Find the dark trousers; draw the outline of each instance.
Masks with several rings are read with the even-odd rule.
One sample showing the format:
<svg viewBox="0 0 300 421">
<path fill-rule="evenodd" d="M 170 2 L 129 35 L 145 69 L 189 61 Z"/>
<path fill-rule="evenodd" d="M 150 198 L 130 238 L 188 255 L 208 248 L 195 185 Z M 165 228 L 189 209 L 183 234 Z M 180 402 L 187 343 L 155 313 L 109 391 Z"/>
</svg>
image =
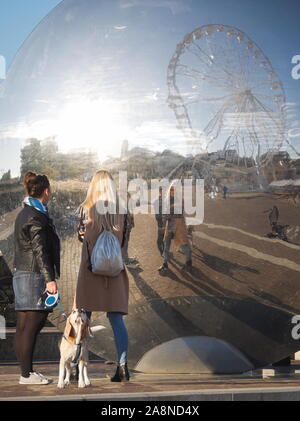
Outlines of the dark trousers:
<svg viewBox="0 0 300 421">
<path fill-rule="evenodd" d="M 157 246 L 159 250 L 161 255 L 163 254 L 164 246 L 164 242 L 163 237 L 164 239 L 164 231 L 165 231 L 163 226 L 158 226 L 157 239 Z"/>
</svg>

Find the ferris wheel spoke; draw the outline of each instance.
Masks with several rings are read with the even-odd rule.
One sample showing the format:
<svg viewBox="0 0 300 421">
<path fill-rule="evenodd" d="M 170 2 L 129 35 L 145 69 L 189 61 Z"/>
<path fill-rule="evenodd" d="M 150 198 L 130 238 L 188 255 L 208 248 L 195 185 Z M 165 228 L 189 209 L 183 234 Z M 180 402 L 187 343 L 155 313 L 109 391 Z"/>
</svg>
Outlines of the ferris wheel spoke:
<svg viewBox="0 0 300 421">
<path fill-rule="evenodd" d="M 204 98 L 200 93 L 193 96 L 196 97 L 190 100 L 191 101 L 185 100 L 184 101 L 185 105 L 190 105 L 195 103 L 199 103 L 199 101 L 206 103 L 223 101 L 229 98 L 232 98 L 232 95 L 228 95 L 223 97 L 215 98 L 211 97 L 207 98 Z"/>
<path fill-rule="evenodd" d="M 193 76 L 201 78 L 203 81 L 203 79 L 208 77 L 208 75 L 206 72 L 202 72 L 187 65 L 180 63 L 177 67 L 180 69 L 184 70 L 183 76 L 184 75 Z M 178 70 L 177 69 L 176 74 L 180 74 L 180 71 Z"/>
<path fill-rule="evenodd" d="M 247 71 L 248 69 L 245 70 L 245 66 L 242 64 L 242 60 L 240 54 L 238 54 L 239 64 L 240 70 L 240 74 L 242 77 L 242 82 L 244 86 L 247 86 L 249 82 L 249 72 Z"/>
<path fill-rule="evenodd" d="M 247 156 L 247 151 L 245 143 L 245 139 L 243 135 L 242 139 L 242 143 L 244 154 L 245 159 Z"/>
<path fill-rule="evenodd" d="M 253 89 L 256 87 L 262 86 L 265 83 L 267 83 L 267 81 L 261 81 L 261 77 L 263 77 L 263 73 L 260 66 L 258 61 L 255 61 L 255 59 L 250 60 L 250 58 L 248 54 L 247 59 L 247 60 L 244 66 L 245 69 L 248 75 L 248 83 L 249 89 Z M 253 85 L 254 82 L 254 87 Z"/>
<path fill-rule="evenodd" d="M 223 148 L 223 152 L 224 154 L 227 149 L 228 151 L 228 146 L 230 141 L 234 134 L 234 130 L 233 130 L 230 135 L 226 140 Z"/>
<path fill-rule="evenodd" d="M 222 114 L 217 114 L 211 119 L 207 125 L 204 130 L 204 134 L 205 132 L 206 136 L 209 136 L 209 144 L 213 142 L 218 136 L 220 132 L 223 118 L 222 119 Z M 214 136 L 213 133 L 215 131 L 216 128 L 216 133 Z"/>
<path fill-rule="evenodd" d="M 242 64 L 242 57 L 240 54 L 240 49 L 237 48 L 237 46 L 233 47 L 234 46 L 230 44 L 230 40 L 229 37 L 226 37 L 226 41 L 227 49 L 224 48 L 224 51 L 222 56 L 226 58 L 229 68 L 232 68 L 235 62 L 236 61 L 232 58 L 236 57 L 238 59 L 240 66 L 240 70 L 235 70 L 235 73 L 238 78 L 240 78 L 242 74 L 246 82 L 249 78 L 249 62 L 247 66 L 243 65 Z M 246 58 L 249 59 L 249 56 Z"/>
<path fill-rule="evenodd" d="M 209 65 L 213 65 L 214 63 L 214 62 L 211 56 L 196 43 L 194 42 L 196 41 L 192 41 L 192 43 L 186 48 L 190 49 L 190 47 L 195 47 L 198 54 L 194 53 L 200 58 L 206 58 L 208 61 Z M 194 51 L 193 49 L 192 51 Z"/>
<path fill-rule="evenodd" d="M 254 97 L 259 98 L 265 99 L 269 101 L 270 101 L 270 104 L 271 102 L 274 108 L 274 96 L 270 95 L 268 95 L 260 93 L 256 93 L 254 96 Z"/>
<path fill-rule="evenodd" d="M 194 42 L 192 44 L 198 49 L 202 56 L 202 57 L 204 56 L 209 60 L 210 66 L 213 65 L 215 65 L 214 61 L 199 45 Z M 220 65 L 219 67 L 218 65 L 218 70 L 223 70 L 224 74 L 225 72 L 228 78 L 229 76 L 230 85 L 232 86 L 231 80 L 232 78 L 232 74 L 225 69 L 224 66 Z M 201 59 L 202 60 L 200 55 L 199 57 L 199 54 L 194 53 Z M 211 71 L 211 68 L 208 69 Z"/>
<path fill-rule="evenodd" d="M 267 145 L 267 149 L 268 148 L 270 147 L 269 142 L 269 138 L 273 138 L 276 136 L 278 139 L 278 127 L 275 127 L 274 129 L 274 125 L 270 119 L 266 120 L 265 118 L 263 121 L 260 118 L 256 126 L 259 127 L 260 132 L 262 135 L 262 137 Z M 253 116 L 253 120 L 254 122 L 255 115 Z"/>
<path fill-rule="evenodd" d="M 195 69 L 181 63 L 177 66 L 180 67 L 184 66 L 187 70 L 188 72 L 192 72 L 196 76 L 200 77 L 201 80 L 212 81 L 220 86 L 224 87 L 231 88 L 231 85 L 227 79 L 225 79 L 225 80 L 221 78 L 216 74 L 214 73 L 212 68 L 205 68 L 201 71 Z"/>
<path fill-rule="evenodd" d="M 259 82 L 259 83 L 255 85 L 251 85 L 250 84 L 249 89 L 252 90 L 256 89 L 262 86 L 266 86 L 269 82 L 268 80 L 263 80 Z"/>
<path fill-rule="evenodd" d="M 210 143 L 217 138 L 220 132 L 221 128 L 221 124 L 223 123 L 224 115 L 226 112 L 226 110 L 230 108 L 232 104 L 231 105 L 231 101 L 228 101 L 218 110 L 208 123 L 204 129 L 204 133 L 207 135 L 211 135 L 217 126 L 217 128 L 216 135 L 212 136 Z"/>
<path fill-rule="evenodd" d="M 245 97 L 243 102 L 239 108 L 236 112 L 237 113 L 239 117 L 237 126 L 234 131 L 234 135 L 236 142 L 236 147 L 238 155 L 239 157 L 240 155 L 239 139 L 242 139 L 242 143 L 245 157 L 247 156 L 247 152 L 245 143 L 245 139 L 243 135 L 244 129 L 243 125 L 242 127 L 242 122 L 244 119 L 242 118 L 244 113 L 246 109 L 246 106 L 247 98 Z M 239 159 L 238 161 L 238 166 L 239 164 Z"/>
<path fill-rule="evenodd" d="M 219 88 L 223 88 L 227 89 L 228 87 L 227 85 L 219 83 L 219 82 L 216 78 L 215 81 L 212 77 L 206 78 L 198 76 L 189 72 L 178 71 L 176 74 L 176 78 L 178 81 L 178 76 L 181 77 L 185 77 L 192 78 L 195 82 L 197 84 L 203 85 L 204 82 L 211 86 L 218 86 Z M 217 83 L 218 81 L 218 85 Z"/>
<path fill-rule="evenodd" d="M 258 98 L 262 98 L 260 99 L 268 101 L 274 106 L 274 96 L 267 95 L 263 94 L 255 94 L 254 96 Z"/>
<path fill-rule="evenodd" d="M 240 61 L 242 69 L 246 76 L 246 83 L 249 87 L 250 83 L 250 79 L 257 73 L 252 70 L 257 70 L 257 68 L 253 69 L 254 64 L 252 59 L 250 62 L 250 58 L 249 54 L 245 54 L 244 49 L 243 52 L 241 48 L 237 48 L 239 59 L 240 57 Z"/>
<path fill-rule="evenodd" d="M 252 132 L 254 136 L 255 140 L 255 144 L 259 147 L 259 153 L 262 152 L 264 152 L 264 148 L 262 151 L 261 148 L 264 147 L 267 142 L 268 136 L 269 136 L 269 132 L 266 131 L 265 125 L 263 125 L 259 127 L 260 131 L 260 134 L 257 134 L 257 130 L 256 129 L 257 125 L 255 125 L 254 116 L 253 114 L 252 123 Z"/>
<path fill-rule="evenodd" d="M 207 68 L 207 71 L 211 71 L 211 67 L 213 63 L 212 59 L 205 53 L 202 51 L 201 50 L 197 44 L 193 42 L 188 47 L 187 45 L 187 50 L 197 58 L 198 58 L 203 65 Z"/>
<path fill-rule="evenodd" d="M 207 40 L 206 38 L 206 44 L 210 52 L 211 53 L 207 55 L 210 57 L 212 63 L 216 69 L 220 69 L 224 72 L 225 72 L 228 78 L 228 75 L 231 79 L 233 73 L 230 68 L 229 69 L 225 67 L 224 66 L 224 49 L 223 51 L 219 49 L 217 43 L 212 39 L 208 38 Z M 222 57 L 223 59 L 222 61 L 218 61 L 218 57 Z M 220 77 L 222 77 L 222 73 L 221 71 Z M 231 62 L 229 68 L 232 64 Z M 232 83 L 231 86 L 233 86 Z"/>
<path fill-rule="evenodd" d="M 228 88 L 228 86 L 225 82 L 225 84 L 220 83 L 219 79 L 214 77 L 211 75 L 203 73 L 193 68 L 183 64 L 179 64 L 181 65 L 178 65 L 179 70 L 176 71 L 176 75 L 185 76 L 191 77 L 199 81 L 200 80 L 201 82 L 206 81 L 209 83 L 213 83 L 219 85 L 219 86 L 225 88 L 223 87 Z"/>
<path fill-rule="evenodd" d="M 273 120 L 276 126 L 279 128 L 279 124 L 273 116 L 273 114 L 272 116 L 273 110 L 270 109 L 259 101 L 256 97 L 253 97 L 253 100 L 257 102 L 263 110 L 267 113 L 271 120 Z"/>
</svg>

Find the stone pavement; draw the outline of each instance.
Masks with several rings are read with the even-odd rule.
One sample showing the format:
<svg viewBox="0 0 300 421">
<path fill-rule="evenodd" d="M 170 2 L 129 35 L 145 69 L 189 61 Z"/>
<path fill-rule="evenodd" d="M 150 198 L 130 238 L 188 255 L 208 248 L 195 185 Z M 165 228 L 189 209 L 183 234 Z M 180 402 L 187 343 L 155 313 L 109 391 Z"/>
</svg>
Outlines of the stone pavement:
<svg viewBox="0 0 300 421">
<path fill-rule="evenodd" d="M 69 401 L 73 400 L 96 401 L 112 401 L 117 400 L 130 401 L 211 401 L 256 400 L 300 400 L 300 365 L 294 363 L 289 372 L 282 373 L 282 369 L 269 368 L 238 375 L 190 375 L 186 374 L 178 375 L 149 375 L 133 372 L 131 381 L 127 383 L 110 383 L 108 376 L 114 374 L 115 366 L 106 364 L 102 362 L 91 361 L 89 367 L 89 376 L 92 383 L 91 387 L 83 389 L 78 389 L 76 382 L 72 382 L 70 386 L 62 390 L 56 387 L 58 376 L 58 363 L 35 363 L 35 369 L 52 378 L 53 384 L 42 386 L 26 386 L 18 384 L 19 370 L 17 364 L 0 364 L 0 401 L 7 401 L 11 400 L 20 401 Z"/>
</svg>

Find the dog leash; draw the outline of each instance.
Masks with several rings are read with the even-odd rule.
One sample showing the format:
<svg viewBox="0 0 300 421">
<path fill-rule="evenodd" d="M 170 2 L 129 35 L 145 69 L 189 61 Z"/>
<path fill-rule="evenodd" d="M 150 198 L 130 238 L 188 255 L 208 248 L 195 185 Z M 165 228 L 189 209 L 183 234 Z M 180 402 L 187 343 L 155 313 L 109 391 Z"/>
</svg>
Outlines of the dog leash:
<svg viewBox="0 0 300 421">
<path fill-rule="evenodd" d="M 82 347 L 82 343 L 78 343 L 80 344 L 76 345 L 77 348 L 75 357 L 74 358 L 71 363 L 74 365 L 72 366 L 78 365 L 78 360 L 80 356 Z"/>
<path fill-rule="evenodd" d="M 63 335 L 63 339 L 64 339 L 70 344 L 77 347 L 75 356 L 71 362 L 71 363 L 73 367 L 78 365 L 78 359 L 79 359 L 82 347 L 82 342 L 78 343 L 80 344 L 75 344 L 70 341 Z"/>
<path fill-rule="evenodd" d="M 61 302 L 59 300 L 58 305 L 58 310 L 60 314 L 61 318 L 62 316 L 63 321 L 66 321 L 67 320 L 67 316 L 63 309 Z"/>
</svg>

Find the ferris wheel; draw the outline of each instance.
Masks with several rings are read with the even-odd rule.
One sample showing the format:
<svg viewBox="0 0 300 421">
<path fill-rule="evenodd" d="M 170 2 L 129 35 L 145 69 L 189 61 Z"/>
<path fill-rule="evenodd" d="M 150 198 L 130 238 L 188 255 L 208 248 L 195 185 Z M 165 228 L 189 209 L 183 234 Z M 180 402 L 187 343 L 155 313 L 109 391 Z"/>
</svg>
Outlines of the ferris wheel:
<svg viewBox="0 0 300 421">
<path fill-rule="evenodd" d="M 169 91 L 168 104 L 175 114 L 178 126 L 184 133 L 189 154 L 199 154 L 217 152 L 225 159 L 236 159 L 242 167 L 261 166 L 270 160 L 274 152 L 278 151 L 285 141 L 286 119 L 284 106 L 286 101 L 283 86 L 266 55 L 245 33 L 236 28 L 224 25 L 214 24 L 201 27 L 186 35 L 181 43 L 179 43 L 168 67 L 167 82 Z"/>
</svg>

